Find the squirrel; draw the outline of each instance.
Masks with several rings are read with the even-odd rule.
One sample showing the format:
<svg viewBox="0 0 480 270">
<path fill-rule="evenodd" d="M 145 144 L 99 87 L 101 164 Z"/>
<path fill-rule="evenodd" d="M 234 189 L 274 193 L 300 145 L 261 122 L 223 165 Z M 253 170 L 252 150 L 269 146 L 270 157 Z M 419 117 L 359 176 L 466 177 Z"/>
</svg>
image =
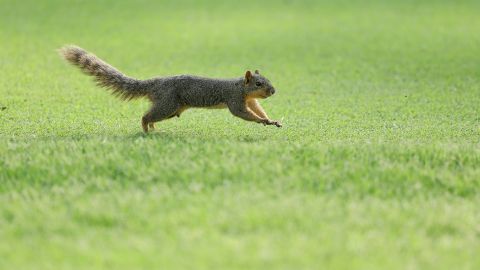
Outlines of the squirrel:
<svg viewBox="0 0 480 270">
<path fill-rule="evenodd" d="M 283 127 L 279 121 L 270 120 L 263 108 L 258 103 L 257 99 L 264 99 L 273 95 L 276 91 L 268 79 L 261 75 L 257 69 L 254 73 L 247 71 L 243 77 L 228 79 L 217 79 L 188 75 L 182 75 L 166 77 L 157 77 L 152 79 L 140 80 L 128 77 L 96 56 L 79 47 L 71 45 L 62 48 L 58 51 L 67 61 L 78 67 L 86 74 L 94 77 L 97 85 L 111 90 L 112 94 L 124 100 L 129 100 L 146 96 L 152 103 L 150 110 L 145 113 L 141 120 L 141 124 L 144 132 L 155 129 L 155 123 L 175 116 L 180 117 L 181 113 L 190 108 L 228 108 L 233 115 L 245 120 L 278 127 Z"/>
</svg>

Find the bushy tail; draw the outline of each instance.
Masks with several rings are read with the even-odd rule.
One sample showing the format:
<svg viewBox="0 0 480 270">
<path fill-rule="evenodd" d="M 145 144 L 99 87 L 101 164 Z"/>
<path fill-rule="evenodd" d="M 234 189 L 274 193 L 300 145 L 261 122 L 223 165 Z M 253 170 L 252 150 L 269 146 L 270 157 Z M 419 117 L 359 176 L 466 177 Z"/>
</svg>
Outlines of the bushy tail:
<svg viewBox="0 0 480 270">
<path fill-rule="evenodd" d="M 99 58 L 79 47 L 75 46 L 65 46 L 59 50 L 60 54 L 68 61 L 72 64 L 79 67 L 84 73 L 94 77 L 97 85 L 111 90 L 113 94 L 125 100 L 129 100 L 140 97 L 147 96 L 148 94 L 148 82 L 127 77 L 119 71 Z"/>
</svg>

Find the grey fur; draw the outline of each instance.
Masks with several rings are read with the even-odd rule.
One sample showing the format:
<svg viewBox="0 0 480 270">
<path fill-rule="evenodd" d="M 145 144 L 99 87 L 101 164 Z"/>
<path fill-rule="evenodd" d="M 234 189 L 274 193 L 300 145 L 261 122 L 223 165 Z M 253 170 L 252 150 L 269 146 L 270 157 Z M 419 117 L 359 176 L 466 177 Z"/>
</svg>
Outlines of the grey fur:
<svg viewBox="0 0 480 270">
<path fill-rule="evenodd" d="M 274 94 L 275 90 L 270 81 L 257 71 L 253 74 L 248 70 L 244 77 L 229 79 L 215 79 L 189 75 L 183 75 L 167 77 L 161 77 L 145 80 L 139 80 L 126 76 L 116 69 L 92 54 L 76 46 L 65 46 L 60 51 L 64 58 L 81 69 L 84 73 L 93 76 L 98 85 L 111 90 L 114 95 L 126 100 L 141 97 L 147 97 L 152 103 L 152 108 L 142 117 L 142 128 L 148 132 L 148 126 L 153 129 L 153 123 L 179 115 L 186 109 L 194 107 L 218 108 L 228 107 L 232 114 L 246 120 L 271 125 L 281 126 L 280 122 L 269 120 L 260 105 L 256 102 L 257 108 L 250 108 L 246 105 L 249 99 L 266 98 Z M 254 113 L 252 109 L 256 109 L 258 113 Z"/>
</svg>

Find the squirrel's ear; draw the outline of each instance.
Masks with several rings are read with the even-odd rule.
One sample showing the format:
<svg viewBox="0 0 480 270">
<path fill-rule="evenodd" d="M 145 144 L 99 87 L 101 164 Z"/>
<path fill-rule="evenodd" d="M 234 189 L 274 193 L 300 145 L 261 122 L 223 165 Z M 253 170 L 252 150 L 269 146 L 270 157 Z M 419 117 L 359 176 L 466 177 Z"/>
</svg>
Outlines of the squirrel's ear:
<svg viewBox="0 0 480 270">
<path fill-rule="evenodd" d="M 255 70 L 255 74 L 260 74 L 258 70 Z"/>
<path fill-rule="evenodd" d="M 247 72 L 246 70 L 245 77 L 245 82 L 247 85 L 250 81 L 252 77 L 252 74 L 250 70 L 248 70 Z"/>
</svg>

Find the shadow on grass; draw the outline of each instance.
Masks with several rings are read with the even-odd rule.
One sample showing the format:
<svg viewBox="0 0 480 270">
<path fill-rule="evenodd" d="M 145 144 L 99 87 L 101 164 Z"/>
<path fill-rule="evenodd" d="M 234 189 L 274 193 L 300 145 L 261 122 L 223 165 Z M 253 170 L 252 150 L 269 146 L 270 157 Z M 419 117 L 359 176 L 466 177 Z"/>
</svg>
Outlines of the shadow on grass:
<svg viewBox="0 0 480 270">
<path fill-rule="evenodd" d="M 240 132 L 230 132 L 219 133 L 197 130 L 179 131 L 165 130 L 157 130 L 149 133 L 139 132 L 121 134 L 101 133 L 83 133 L 73 134 L 43 135 L 32 137 L 10 137 L 9 140 L 20 141 L 26 141 L 30 142 L 35 141 L 39 142 L 54 141 L 72 141 L 95 140 L 101 141 L 103 140 L 129 142 L 136 141 L 140 139 L 151 140 L 157 140 L 160 142 L 186 142 L 194 140 L 196 141 L 200 140 L 204 142 L 209 142 L 228 141 L 235 142 L 254 143 L 268 140 L 269 138 L 268 134 L 260 134 L 254 131 Z"/>
<path fill-rule="evenodd" d="M 218 134 L 202 132 L 196 132 L 191 130 L 187 132 L 161 131 L 155 131 L 147 133 L 139 132 L 133 134 L 129 134 L 124 136 L 117 136 L 116 138 L 120 139 L 124 139 L 135 140 L 139 138 L 153 139 L 165 141 L 180 141 L 201 140 L 207 142 L 215 142 L 221 140 L 231 141 L 252 143 L 264 141 L 268 139 L 268 134 L 259 134 L 254 132 L 242 133 L 226 133 Z"/>
</svg>

